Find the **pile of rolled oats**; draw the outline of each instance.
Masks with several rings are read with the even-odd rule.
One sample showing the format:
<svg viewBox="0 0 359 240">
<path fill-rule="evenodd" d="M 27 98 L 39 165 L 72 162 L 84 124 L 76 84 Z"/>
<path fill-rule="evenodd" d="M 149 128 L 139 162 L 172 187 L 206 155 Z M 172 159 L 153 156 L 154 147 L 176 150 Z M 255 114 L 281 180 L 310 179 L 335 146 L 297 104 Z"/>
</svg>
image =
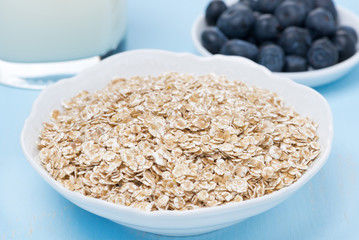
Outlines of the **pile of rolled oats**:
<svg viewBox="0 0 359 240">
<path fill-rule="evenodd" d="M 40 158 L 46 170 L 59 182 L 67 188 L 88 196 L 127 206 L 148 210 L 184 210 L 214 206 L 256 198 L 290 185 L 301 176 L 319 154 L 320 148 L 316 131 L 317 125 L 307 118 L 301 116 L 290 107 L 285 106 L 283 100 L 275 93 L 256 87 L 250 87 L 238 81 L 229 81 L 223 76 L 212 75 L 194 76 L 186 74 L 167 73 L 156 77 L 136 77 L 112 80 L 104 89 L 91 93 L 84 91 L 63 104 L 63 111 L 56 110 L 52 112 L 51 122 L 45 122 L 39 141 Z"/>
</svg>

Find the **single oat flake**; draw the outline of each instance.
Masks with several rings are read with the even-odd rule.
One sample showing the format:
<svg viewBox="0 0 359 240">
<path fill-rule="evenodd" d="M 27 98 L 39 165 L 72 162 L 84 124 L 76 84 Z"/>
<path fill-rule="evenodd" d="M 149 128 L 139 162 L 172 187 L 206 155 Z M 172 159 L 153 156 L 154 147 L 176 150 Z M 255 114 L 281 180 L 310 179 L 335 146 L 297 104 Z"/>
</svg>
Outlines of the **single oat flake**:
<svg viewBox="0 0 359 240">
<path fill-rule="evenodd" d="M 263 196 L 288 186 L 298 180 L 320 153 L 316 124 L 308 118 L 301 116 L 290 107 L 284 105 L 284 101 L 275 93 L 254 86 L 250 87 L 239 81 L 230 81 L 226 77 L 210 74 L 198 76 L 176 73 L 165 73 L 157 76 L 122 78 L 113 80 L 103 89 L 91 93 L 83 91 L 64 103 L 62 110 L 54 110 L 51 114 L 51 120 L 44 123 L 38 144 L 41 162 L 50 175 L 69 190 L 117 204 L 134 207 L 148 211 L 163 210 L 185 210 L 222 205 L 231 202 L 239 202 Z"/>
</svg>

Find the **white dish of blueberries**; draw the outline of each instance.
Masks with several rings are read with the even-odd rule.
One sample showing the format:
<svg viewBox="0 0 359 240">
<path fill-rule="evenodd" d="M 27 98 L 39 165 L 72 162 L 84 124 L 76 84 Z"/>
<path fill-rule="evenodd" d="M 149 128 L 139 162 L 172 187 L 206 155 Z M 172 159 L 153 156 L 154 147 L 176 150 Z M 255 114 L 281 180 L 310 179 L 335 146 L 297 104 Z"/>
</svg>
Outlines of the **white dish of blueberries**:
<svg viewBox="0 0 359 240">
<path fill-rule="evenodd" d="M 246 57 L 266 67 L 277 74 L 290 78 L 297 82 L 313 87 L 325 84 L 341 78 L 359 62 L 358 44 L 359 18 L 353 13 L 341 7 L 335 6 L 332 0 L 245 0 L 226 2 L 219 0 L 212 0 L 207 6 L 205 13 L 194 22 L 192 29 L 192 38 L 195 46 L 201 55 L 208 56 L 217 54 Z"/>
</svg>

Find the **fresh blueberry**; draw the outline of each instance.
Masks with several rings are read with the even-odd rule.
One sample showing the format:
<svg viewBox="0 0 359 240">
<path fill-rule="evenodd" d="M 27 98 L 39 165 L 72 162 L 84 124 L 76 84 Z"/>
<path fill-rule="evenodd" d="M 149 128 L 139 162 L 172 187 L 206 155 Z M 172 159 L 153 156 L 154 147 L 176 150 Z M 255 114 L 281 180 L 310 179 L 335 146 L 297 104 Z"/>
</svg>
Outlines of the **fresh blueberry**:
<svg viewBox="0 0 359 240">
<path fill-rule="evenodd" d="M 286 28 L 282 33 L 279 40 L 279 44 L 283 49 L 287 55 L 296 55 L 304 57 L 306 56 L 307 52 L 310 47 L 312 42 L 311 37 L 307 29 L 302 28 L 293 26 Z"/>
<path fill-rule="evenodd" d="M 201 36 L 202 45 L 210 52 L 213 54 L 215 54 L 219 53 L 222 46 L 227 40 L 226 36 L 220 31 L 219 31 L 217 27 L 210 27 L 203 31 L 203 32 Z"/>
<path fill-rule="evenodd" d="M 319 69 L 331 66 L 337 63 L 338 61 L 339 56 L 338 51 L 334 44 L 327 38 L 326 37 L 317 40 L 314 42 L 308 52 L 308 55 L 307 60 L 310 66 L 311 66 L 315 69 Z"/>
<path fill-rule="evenodd" d="M 283 0 L 257 0 L 257 10 L 263 13 L 273 13 L 275 9 Z"/>
<path fill-rule="evenodd" d="M 266 67 L 270 70 L 274 72 L 279 72 L 283 70 L 284 64 L 284 59 L 285 57 L 284 52 L 280 46 L 273 44 L 268 44 L 260 48 L 260 50 L 258 56 L 257 62 L 262 65 Z"/>
<path fill-rule="evenodd" d="M 237 3 L 232 6 L 222 13 L 217 22 L 218 28 L 229 38 L 246 38 L 248 34 L 254 23 L 255 18 L 254 18 L 252 10 L 246 6 L 242 4 Z"/>
<path fill-rule="evenodd" d="M 205 12 L 205 17 L 207 24 L 211 26 L 216 25 L 217 21 L 219 17 L 227 8 L 226 4 L 222 1 L 220 0 L 212 0 L 208 5 Z"/>
<path fill-rule="evenodd" d="M 306 12 L 307 13 L 315 8 L 315 4 L 313 0 L 297 0 L 297 2 L 304 5 Z"/>
<path fill-rule="evenodd" d="M 239 3 L 241 3 L 249 7 L 250 8 L 254 11 L 257 9 L 257 1 L 255 0 L 239 0 Z"/>
<path fill-rule="evenodd" d="M 253 14 L 253 10 L 247 5 L 241 1 L 240 1 L 236 3 L 231 5 L 229 8 L 231 9 L 235 9 L 239 8 L 240 9 L 247 8 L 251 10 Z"/>
<path fill-rule="evenodd" d="M 336 23 L 334 18 L 332 14 L 327 10 L 323 8 L 317 8 L 309 12 L 309 13 L 306 20 L 306 26 L 310 31 L 312 35 L 313 38 L 319 38 L 327 36 L 330 36 L 334 34 L 336 30 Z"/>
<path fill-rule="evenodd" d="M 339 26 L 337 29 L 336 33 L 341 32 L 345 32 L 352 38 L 355 43 L 357 43 L 358 39 L 358 37 L 357 33 L 355 29 L 349 26 Z"/>
<path fill-rule="evenodd" d="M 334 19 L 337 19 L 337 12 L 333 1 L 331 0 L 314 0 L 316 8 L 317 7 L 321 7 L 326 9 L 327 10 L 333 15 Z"/>
<path fill-rule="evenodd" d="M 356 44 L 351 35 L 344 31 L 340 30 L 338 30 L 333 38 L 333 42 L 337 48 L 339 53 L 339 62 L 343 61 L 349 58 L 355 54 L 356 52 Z"/>
<path fill-rule="evenodd" d="M 258 18 L 263 14 L 257 11 L 253 11 L 253 14 L 256 20 Z"/>
<path fill-rule="evenodd" d="M 287 0 L 289 1 L 285 1 L 278 5 L 278 6 L 275 10 L 275 16 L 278 20 L 278 21 L 283 28 L 290 26 L 302 26 L 305 20 L 306 16 L 306 9 L 304 5 L 304 4 L 294 0 Z"/>
<path fill-rule="evenodd" d="M 257 46 L 249 42 L 237 39 L 234 39 L 227 41 L 223 46 L 220 51 L 221 54 L 228 55 L 232 55 L 245 57 L 255 61 L 258 55 L 258 50 Z"/>
<path fill-rule="evenodd" d="M 279 34 L 279 24 L 276 18 L 271 14 L 264 14 L 259 16 L 256 20 L 254 27 L 254 33 L 256 38 L 261 41 L 270 40 L 275 39 Z"/>
<path fill-rule="evenodd" d="M 307 69 L 307 62 L 306 58 L 300 57 L 302 56 L 289 55 L 285 57 L 285 61 L 284 70 L 286 72 L 297 72 L 306 71 Z"/>
</svg>

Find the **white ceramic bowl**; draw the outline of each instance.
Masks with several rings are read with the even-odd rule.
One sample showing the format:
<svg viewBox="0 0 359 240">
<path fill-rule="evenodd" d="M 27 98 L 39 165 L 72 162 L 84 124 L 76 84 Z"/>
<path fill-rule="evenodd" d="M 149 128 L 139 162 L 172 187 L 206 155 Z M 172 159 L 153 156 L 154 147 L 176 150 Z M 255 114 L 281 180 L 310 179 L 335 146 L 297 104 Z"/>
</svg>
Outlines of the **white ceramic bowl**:
<svg viewBox="0 0 359 240">
<path fill-rule="evenodd" d="M 329 83 L 336 80 L 340 78 L 350 71 L 359 61 L 359 51 L 355 55 L 348 59 L 344 61 L 333 66 L 322 69 L 303 72 L 293 73 L 275 73 L 276 75 L 289 78 L 299 83 L 301 83 L 311 87 L 314 87 Z M 192 33 L 191 33 L 193 42 L 198 52 L 204 56 L 210 56 L 213 55 L 203 47 L 201 43 L 201 34 L 207 26 L 205 20 L 203 13 L 195 21 L 192 26 Z M 340 25 L 347 25 L 353 27 L 359 35 L 359 17 L 350 11 L 339 6 L 337 7 L 338 15 L 338 21 Z M 357 44 L 357 49 L 359 50 L 359 41 Z"/>
<path fill-rule="evenodd" d="M 288 79 L 273 74 L 265 68 L 249 60 L 242 58 L 227 56 L 200 57 L 185 53 L 174 53 L 157 50 L 138 50 L 121 53 L 106 59 L 93 67 L 88 69 L 74 77 L 60 81 L 42 91 L 34 103 L 30 116 L 25 122 L 21 137 L 21 145 L 27 160 L 40 175 L 47 182 L 57 191 L 66 198 L 83 209 L 129 227 L 149 232 L 166 235 L 189 235 L 205 233 L 237 223 L 247 218 L 263 212 L 280 203 L 301 187 L 319 171 L 326 161 L 330 153 L 333 135 L 333 125 L 330 107 L 324 98 L 316 91 L 308 87 L 296 83 Z M 225 74 L 229 79 L 235 80 L 239 79 L 247 84 L 259 86 L 276 92 L 283 97 L 288 105 L 294 106 L 299 113 L 310 117 L 319 124 L 318 132 L 322 149 L 321 153 L 308 170 L 297 182 L 290 186 L 265 196 L 251 200 L 215 207 L 184 211 L 165 211 L 147 212 L 129 207 L 117 205 L 101 200 L 84 196 L 78 193 L 70 191 L 54 180 L 42 166 L 38 158 L 38 151 L 36 143 L 42 126 L 42 122 L 49 120 L 49 114 L 55 108 L 60 109 L 62 101 L 70 98 L 81 90 L 93 91 L 102 88 L 114 77 L 129 77 L 135 75 L 156 75 L 170 71 L 175 71 L 184 73 L 203 74 L 213 72 L 221 75 Z"/>
</svg>

